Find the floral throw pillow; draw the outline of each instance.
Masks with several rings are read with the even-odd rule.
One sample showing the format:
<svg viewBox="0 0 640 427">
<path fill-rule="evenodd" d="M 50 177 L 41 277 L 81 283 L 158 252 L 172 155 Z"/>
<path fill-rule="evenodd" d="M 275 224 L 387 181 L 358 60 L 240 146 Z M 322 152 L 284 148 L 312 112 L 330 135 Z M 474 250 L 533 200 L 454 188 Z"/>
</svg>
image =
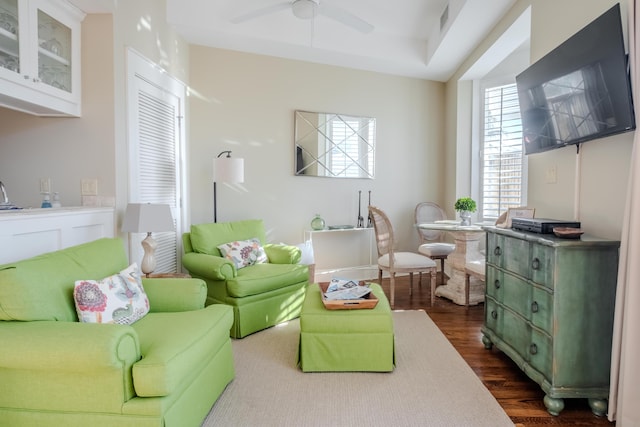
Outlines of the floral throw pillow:
<svg viewBox="0 0 640 427">
<path fill-rule="evenodd" d="M 138 267 L 135 263 L 119 273 L 101 280 L 79 280 L 75 282 L 74 297 L 78 317 L 80 322 L 97 323 L 131 324 L 143 317 L 149 312 L 149 302 L 143 287 Z"/>
<path fill-rule="evenodd" d="M 268 262 L 268 258 L 258 238 L 253 238 L 248 240 L 231 242 L 217 246 L 223 257 L 232 261 L 238 269 L 255 264 Z"/>
</svg>

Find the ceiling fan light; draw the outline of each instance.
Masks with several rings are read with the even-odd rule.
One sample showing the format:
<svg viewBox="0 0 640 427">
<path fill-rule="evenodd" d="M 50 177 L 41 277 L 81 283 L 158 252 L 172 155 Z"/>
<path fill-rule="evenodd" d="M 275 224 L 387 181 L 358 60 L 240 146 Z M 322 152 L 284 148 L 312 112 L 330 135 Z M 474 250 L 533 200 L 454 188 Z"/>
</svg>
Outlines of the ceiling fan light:
<svg viewBox="0 0 640 427">
<path fill-rule="evenodd" d="M 296 0 L 291 4 L 293 15 L 301 19 L 311 19 L 315 17 L 317 12 L 318 3 L 313 0 Z"/>
</svg>

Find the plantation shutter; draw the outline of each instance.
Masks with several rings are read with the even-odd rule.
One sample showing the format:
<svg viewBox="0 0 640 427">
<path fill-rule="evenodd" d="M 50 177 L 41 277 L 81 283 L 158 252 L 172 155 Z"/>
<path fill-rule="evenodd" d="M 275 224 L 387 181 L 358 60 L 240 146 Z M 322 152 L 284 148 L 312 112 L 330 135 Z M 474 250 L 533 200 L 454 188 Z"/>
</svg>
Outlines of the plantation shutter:
<svg viewBox="0 0 640 427">
<path fill-rule="evenodd" d="M 484 117 L 483 144 L 481 162 L 481 206 L 483 218 L 496 218 L 510 207 L 517 207 L 522 205 L 523 169 L 524 155 L 522 141 L 522 128 L 520 116 L 517 88 L 515 83 L 503 86 L 487 88 L 484 92 Z"/>
<path fill-rule="evenodd" d="M 176 118 L 181 116 L 174 105 L 141 90 L 138 94 L 139 124 L 138 142 L 139 146 L 139 174 L 138 178 L 140 203 L 147 203 L 168 204 L 174 213 L 174 226 L 178 203 L 176 191 L 177 186 L 176 155 L 175 137 L 177 133 L 177 122 Z M 157 265 L 154 273 L 177 272 L 178 250 L 176 232 L 157 232 L 152 235 L 158 244 L 155 252 Z"/>
<path fill-rule="evenodd" d="M 373 141 L 373 136 L 375 132 L 375 127 L 370 124 L 368 119 L 348 119 L 338 115 L 334 115 L 329 122 L 331 139 L 334 143 L 331 149 L 328 166 L 332 176 L 336 176 L 356 178 L 368 176 L 369 164 L 373 163 L 373 149 L 366 141 Z"/>
<path fill-rule="evenodd" d="M 128 86 L 127 90 L 129 171 L 128 177 L 129 191 L 128 201 L 132 203 L 143 203 L 166 204 L 170 206 L 174 222 L 174 232 L 153 232 L 153 237 L 157 244 L 155 251 L 156 267 L 153 273 L 172 273 L 181 271 L 181 236 L 185 227 L 184 198 L 184 130 L 182 124 L 186 92 L 184 84 L 175 79 L 154 64 L 129 48 L 127 58 Z M 129 237 L 129 252 L 131 261 L 140 263 L 144 254 L 141 242 L 147 233 L 131 233 Z"/>
</svg>

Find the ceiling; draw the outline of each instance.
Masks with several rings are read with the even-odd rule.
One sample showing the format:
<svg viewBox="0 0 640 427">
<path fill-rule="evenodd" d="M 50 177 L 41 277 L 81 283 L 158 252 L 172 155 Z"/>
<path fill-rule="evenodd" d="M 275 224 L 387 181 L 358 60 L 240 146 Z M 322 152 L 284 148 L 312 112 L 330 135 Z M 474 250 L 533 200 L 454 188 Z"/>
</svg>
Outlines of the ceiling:
<svg viewBox="0 0 640 427">
<path fill-rule="evenodd" d="M 285 9 L 239 23 L 230 22 L 235 18 L 256 10 L 281 3 L 291 3 L 286 0 L 166 0 L 168 20 L 184 38 L 191 43 L 222 48 L 413 77 L 444 81 L 448 80 L 465 58 L 488 33 L 516 0 L 319 0 L 322 4 L 343 9 L 374 26 L 373 32 L 365 34 L 320 14 L 312 21 L 296 18 L 290 9 Z M 448 6 L 448 20 L 440 32 L 440 17 Z"/>
<path fill-rule="evenodd" d="M 359 19 L 374 26 L 372 31 L 363 33 L 323 14 L 317 14 L 313 19 L 301 19 L 293 15 L 289 4 L 294 0 L 166 0 L 168 21 L 187 42 L 207 46 L 405 76 L 441 81 L 448 80 L 468 55 L 517 0 L 314 0 L 320 3 L 318 11 L 341 9 L 340 14 L 354 20 Z M 108 0 L 70 0 L 86 12 L 103 12 Z M 258 16 L 246 17 L 255 11 Z M 448 16 L 441 25 L 442 15 Z"/>
</svg>

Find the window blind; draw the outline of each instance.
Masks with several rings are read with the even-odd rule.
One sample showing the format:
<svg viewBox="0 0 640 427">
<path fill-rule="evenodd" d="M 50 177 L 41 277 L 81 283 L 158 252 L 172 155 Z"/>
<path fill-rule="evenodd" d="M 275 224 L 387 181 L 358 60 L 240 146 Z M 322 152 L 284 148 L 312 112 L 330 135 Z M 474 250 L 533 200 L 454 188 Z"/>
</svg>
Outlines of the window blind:
<svg viewBox="0 0 640 427">
<path fill-rule="evenodd" d="M 481 164 L 482 185 L 481 194 L 482 218 L 496 218 L 510 207 L 516 207 L 522 205 L 523 163 L 524 155 L 522 141 L 522 130 L 517 89 L 515 83 L 503 86 L 487 88 L 484 92 L 484 125 Z"/>
<path fill-rule="evenodd" d="M 139 199 L 141 203 L 150 203 L 167 204 L 174 208 L 178 205 L 176 190 L 176 149 L 175 145 L 176 125 L 176 119 L 179 115 L 174 106 L 153 95 L 140 90 L 138 94 L 139 127 L 138 140 L 139 157 L 138 161 L 139 171 Z M 159 273 L 178 271 L 177 260 L 177 241 L 175 232 L 156 232 L 153 237 L 158 243 L 155 253 L 157 264 L 154 272 Z"/>
</svg>

